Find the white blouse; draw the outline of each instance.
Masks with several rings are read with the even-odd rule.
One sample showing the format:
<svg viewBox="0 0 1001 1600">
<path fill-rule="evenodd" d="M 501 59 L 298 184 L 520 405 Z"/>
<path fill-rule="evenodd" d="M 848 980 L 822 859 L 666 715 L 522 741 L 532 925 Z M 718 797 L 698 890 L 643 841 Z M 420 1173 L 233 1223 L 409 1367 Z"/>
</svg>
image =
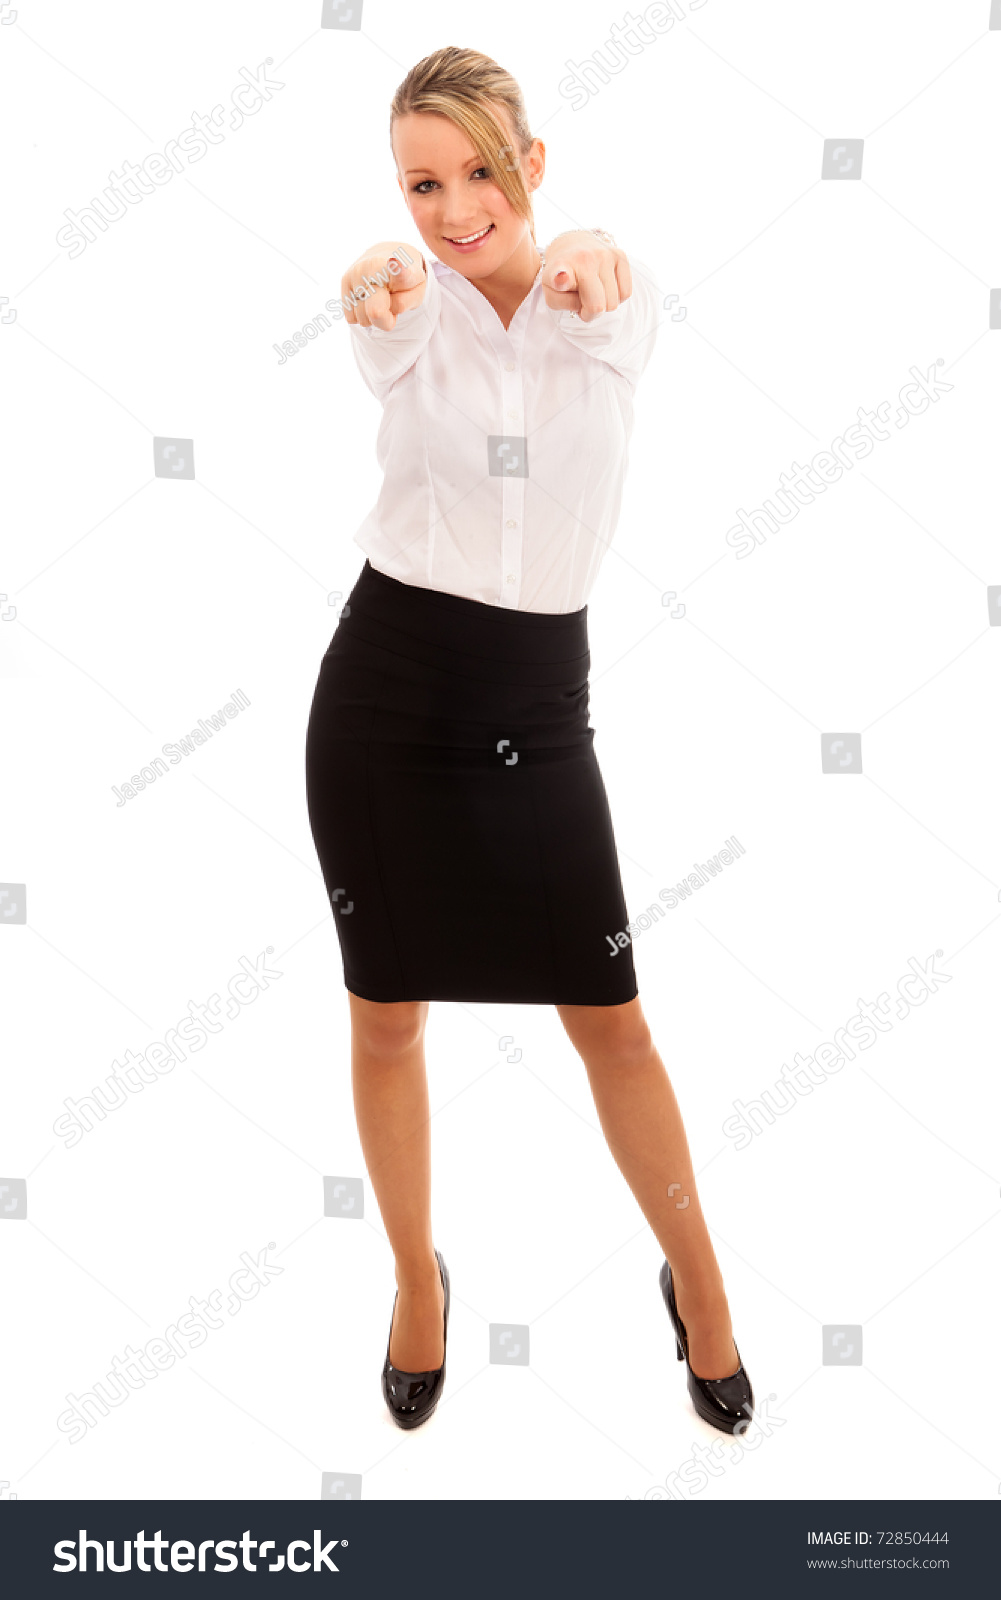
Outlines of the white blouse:
<svg viewBox="0 0 1001 1600">
<path fill-rule="evenodd" d="M 349 324 L 353 349 L 363 380 L 384 407 L 376 449 L 385 478 L 377 502 L 354 536 L 375 568 L 408 584 L 441 590 L 505 608 L 542 612 L 571 612 L 584 606 L 617 523 L 632 427 L 634 388 L 652 353 L 661 314 L 651 272 L 631 257 L 631 297 L 589 322 L 547 307 L 539 273 L 507 329 L 481 292 L 457 271 L 427 255 L 429 270 L 422 303 L 400 314 L 390 331 Z"/>
</svg>

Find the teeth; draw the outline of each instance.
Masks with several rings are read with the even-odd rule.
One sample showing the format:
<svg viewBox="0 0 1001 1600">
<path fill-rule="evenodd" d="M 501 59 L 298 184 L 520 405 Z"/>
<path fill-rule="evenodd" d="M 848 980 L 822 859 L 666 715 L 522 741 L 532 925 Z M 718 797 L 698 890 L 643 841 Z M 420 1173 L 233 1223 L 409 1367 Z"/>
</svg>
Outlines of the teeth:
<svg viewBox="0 0 1001 1600">
<path fill-rule="evenodd" d="M 491 224 L 479 232 L 464 238 L 455 238 L 450 241 L 459 244 L 473 242 L 477 239 L 485 235 L 493 225 Z"/>
</svg>

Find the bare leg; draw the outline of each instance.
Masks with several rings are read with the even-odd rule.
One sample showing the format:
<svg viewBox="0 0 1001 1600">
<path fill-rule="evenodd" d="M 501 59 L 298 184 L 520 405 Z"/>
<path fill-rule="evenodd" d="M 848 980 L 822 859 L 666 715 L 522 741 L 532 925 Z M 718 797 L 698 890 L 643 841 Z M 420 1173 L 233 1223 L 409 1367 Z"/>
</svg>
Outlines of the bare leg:
<svg viewBox="0 0 1001 1600">
<path fill-rule="evenodd" d="M 424 1053 L 424 1034 L 429 1002 L 378 1003 L 361 999 L 349 991 L 352 1031 L 352 1082 L 356 1120 L 368 1171 L 394 1255 L 398 1295 L 392 1325 L 390 1361 L 402 1371 L 424 1371 L 440 1366 L 444 1358 L 443 1331 L 444 1292 L 433 1246 L 430 1213 L 430 1161 L 429 1106 Z"/>
<path fill-rule="evenodd" d="M 671 1265 L 678 1311 L 688 1334 L 692 1371 L 701 1378 L 719 1378 L 733 1374 L 739 1365 L 722 1278 L 699 1201 L 685 1129 L 674 1092 L 637 998 L 617 1006 L 557 1005 L 561 1021 L 585 1065 L 599 1120 L 609 1147 Z"/>
</svg>

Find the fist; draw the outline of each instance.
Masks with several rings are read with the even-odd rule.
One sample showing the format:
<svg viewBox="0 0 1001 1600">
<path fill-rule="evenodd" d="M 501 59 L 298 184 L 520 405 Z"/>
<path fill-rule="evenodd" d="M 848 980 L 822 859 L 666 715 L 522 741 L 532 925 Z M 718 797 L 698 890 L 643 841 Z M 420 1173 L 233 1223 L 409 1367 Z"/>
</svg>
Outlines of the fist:
<svg viewBox="0 0 1001 1600">
<path fill-rule="evenodd" d="M 552 309 L 576 311 L 583 321 L 589 322 L 604 312 L 616 309 L 632 292 L 631 273 L 626 255 L 621 249 L 607 245 L 588 231 L 574 231 L 558 236 L 548 248 L 541 280 L 547 305 Z"/>
<path fill-rule="evenodd" d="M 346 323 L 392 331 L 398 314 L 422 303 L 426 285 L 426 270 L 421 252 L 414 246 L 395 241 L 383 241 L 373 246 L 351 265 L 341 280 L 341 296 Z"/>
</svg>

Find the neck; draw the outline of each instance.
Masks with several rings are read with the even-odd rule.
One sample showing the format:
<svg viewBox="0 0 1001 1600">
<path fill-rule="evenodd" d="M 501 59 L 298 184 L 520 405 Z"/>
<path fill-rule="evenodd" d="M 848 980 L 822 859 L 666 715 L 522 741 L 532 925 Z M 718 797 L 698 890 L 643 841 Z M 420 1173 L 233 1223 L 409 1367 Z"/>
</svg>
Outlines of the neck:
<svg viewBox="0 0 1001 1600">
<path fill-rule="evenodd" d="M 470 276 L 468 280 L 491 304 L 506 328 L 517 309 L 531 290 L 542 263 L 541 255 L 527 226 L 517 247 L 495 272 L 480 278 Z"/>
</svg>

